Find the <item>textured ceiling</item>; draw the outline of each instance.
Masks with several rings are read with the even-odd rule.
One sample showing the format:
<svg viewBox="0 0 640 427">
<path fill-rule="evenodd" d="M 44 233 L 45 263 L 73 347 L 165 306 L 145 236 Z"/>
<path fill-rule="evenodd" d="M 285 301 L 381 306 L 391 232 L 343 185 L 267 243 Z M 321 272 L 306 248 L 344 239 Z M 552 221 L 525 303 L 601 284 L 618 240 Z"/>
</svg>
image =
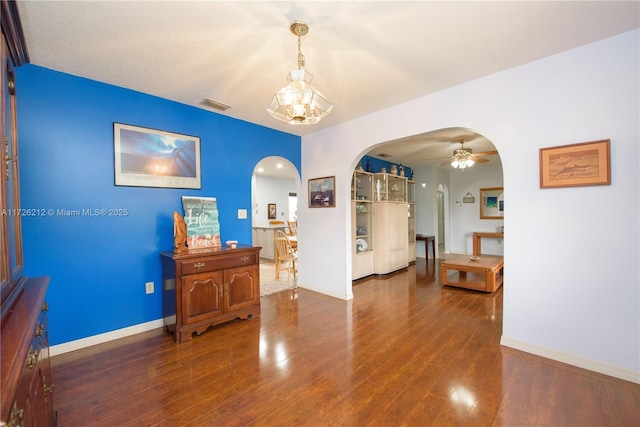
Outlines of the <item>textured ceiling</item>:
<svg viewBox="0 0 640 427">
<path fill-rule="evenodd" d="M 232 107 L 221 114 L 298 135 L 302 135 L 487 75 L 639 27 L 640 11 L 638 1 L 499 1 L 495 2 L 473 1 L 358 1 L 258 2 L 236 1 L 19 1 L 18 5 L 31 63 L 55 70 L 112 84 L 206 109 L 201 103 L 207 97 Z M 285 84 L 287 71 L 296 67 L 297 41 L 288 28 L 293 20 L 307 21 L 310 27 L 309 34 L 302 39 L 302 51 L 306 58 L 306 69 L 315 76 L 313 84 L 335 104 L 334 111 L 319 124 L 293 127 L 276 121 L 265 110 L 274 93 Z"/>
</svg>

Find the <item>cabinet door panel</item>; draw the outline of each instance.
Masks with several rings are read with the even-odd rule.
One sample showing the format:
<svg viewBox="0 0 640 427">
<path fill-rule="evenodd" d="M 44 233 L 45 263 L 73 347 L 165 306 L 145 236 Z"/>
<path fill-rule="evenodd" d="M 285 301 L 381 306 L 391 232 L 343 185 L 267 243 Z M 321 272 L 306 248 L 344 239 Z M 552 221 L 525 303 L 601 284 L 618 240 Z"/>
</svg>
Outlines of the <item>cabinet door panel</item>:
<svg viewBox="0 0 640 427">
<path fill-rule="evenodd" d="M 394 204 L 389 204 L 388 208 L 389 210 L 387 219 L 388 219 L 386 226 L 388 242 L 387 249 L 396 250 L 406 248 L 408 243 L 407 238 L 408 234 L 407 205 L 405 204 L 398 203 Z"/>
<path fill-rule="evenodd" d="M 225 281 L 227 284 L 226 300 L 227 310 L 231 311 L 254 305 L 259 303 L 259 272 L 256 265 L 249 266 L 230 269 L 225 272 Z"/>
<path fill-rule="evenodd" d="M 207 272 L 209 273 L 196 274 L 183 277 L 183 291 L 182 295 L 183 315 L 183 323 L 187 324 L 196 322 L 206 320 L 221 314 L 223 309 L 222 305 L 224 277 L 223 272 Z"/>
</svg>

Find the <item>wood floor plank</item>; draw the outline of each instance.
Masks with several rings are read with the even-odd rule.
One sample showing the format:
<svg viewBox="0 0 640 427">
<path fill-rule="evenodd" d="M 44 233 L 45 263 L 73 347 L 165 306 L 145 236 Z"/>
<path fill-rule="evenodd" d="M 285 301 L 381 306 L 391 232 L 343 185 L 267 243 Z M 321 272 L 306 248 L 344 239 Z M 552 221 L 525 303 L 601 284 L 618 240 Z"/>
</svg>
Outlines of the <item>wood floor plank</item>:
<svg viewBox="0 0 640 427">
<path fill-rule="evenodd" d="M 401 273 L 359 280 L 354 287 L 354 299 L 347 302 L 299 288 L 263 297 L 261 318 L 217 326 L 185 343 L 175 344 L 170 334 L 160 329 L 51 358 L 59 427 L 98 426 L 453 426 L 549 425 L 576 426 L 640 425 L 640 386 L 500 346 L 503 288 L 492 294 L 440 286 L 436 262 L 421 260 Z"/>
</svg>

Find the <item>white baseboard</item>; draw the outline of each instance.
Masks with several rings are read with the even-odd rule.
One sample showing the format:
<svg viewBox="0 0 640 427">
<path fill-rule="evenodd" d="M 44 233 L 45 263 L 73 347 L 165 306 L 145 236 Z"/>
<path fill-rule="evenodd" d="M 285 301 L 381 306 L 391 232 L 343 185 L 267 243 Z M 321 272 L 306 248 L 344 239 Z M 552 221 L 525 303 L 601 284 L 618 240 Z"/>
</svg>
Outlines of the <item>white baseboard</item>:
<svg viewBox="0 0 640 427">
<path fill-rule="evenodd" d="M 627 369 L 584 358 L 552 349 L 534 345 L 517 340 L 502 336 L 500 344 L 504 346 L 512 348 L 571 365 L 617 378 L 636 383 L 640 383 L 640 372 Z"/>
<path fill-rule="evenodd" d="M 353 299 L 348 297 L 346 293 L 341 293 L 328 290 L 324 288 L 320 288 L 312 285 L 304 284 L 298 284 L 298 287 L 308 290 L 326 295 L 332 297 L 343 300 L 348 300 Z"/>
<path fill-rule="evenodd" d="M 163 327 L 164 323 L 164 319 L 159 319 L 148 322 L 108 332 L 69 342 L 56 345 L 50 347 L 50 354 L 52 357 L 58 355 L 110 341 L 132 335 Z"/>
</svg>

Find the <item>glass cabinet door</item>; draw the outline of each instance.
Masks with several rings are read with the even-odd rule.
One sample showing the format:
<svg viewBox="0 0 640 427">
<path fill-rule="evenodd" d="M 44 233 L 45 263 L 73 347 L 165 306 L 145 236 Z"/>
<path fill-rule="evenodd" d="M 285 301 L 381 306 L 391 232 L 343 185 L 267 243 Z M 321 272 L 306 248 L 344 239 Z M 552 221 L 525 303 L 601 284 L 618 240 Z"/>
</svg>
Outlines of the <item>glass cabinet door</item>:
<svg viewBox="0 0 640 427">
<path fill-rule="evenodd" d="M 355 202 L 355 236 L 354 246 L 356 250 L 356 253 L 361 253 L 373 251 L 373 207 L 371 201 L 361 201 L 359 202 Z"/>
<path fill-rule="evenodd" d="M 407 187 L 406 183 L 407 179 L 404 177 L 383 173 L 373 174 L 373 200 L 377 202 L 382 201 L 399 202 L 403 202 L 407 201 Z"/>
<path fill-rule="evenodd" d="M 415 244 L 416 234 L 416 226 L 415 207 L 415 203 L 410 203 L 406 206 L 408 206 L 408 244 Z"/>
<path fill-rule="evenodd" d="M 407 201 L 410 203 L 415 203 L 415 182 L 410 180 L 407 180 Z"/>
<path fill-rule="evenodd" d="M 352 200 L 364 200 L 371 201 L 373 196 L 372 190 L 373 186 L 373 174 L 361 171 L 355 171 L 353 176 L 352 183 Z"/>
</svg>

